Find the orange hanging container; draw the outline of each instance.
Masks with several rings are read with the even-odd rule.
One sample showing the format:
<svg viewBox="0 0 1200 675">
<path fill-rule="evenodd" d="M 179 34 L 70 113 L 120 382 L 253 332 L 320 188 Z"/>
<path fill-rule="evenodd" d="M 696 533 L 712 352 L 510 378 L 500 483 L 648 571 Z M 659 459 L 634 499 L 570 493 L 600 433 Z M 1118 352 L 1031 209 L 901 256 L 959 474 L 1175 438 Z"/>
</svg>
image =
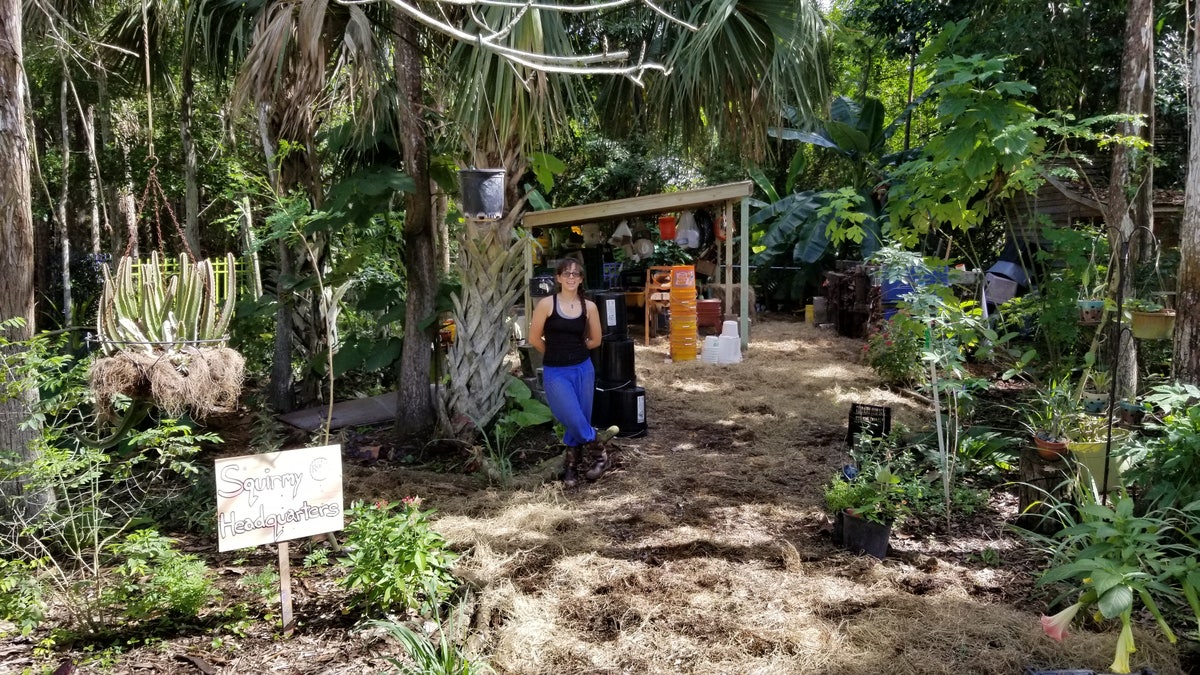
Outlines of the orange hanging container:
<svg viewBox="0 0 1200 675">
<path fill-rule="evenodd" d="M 663 215 L 658 218 L 658 224 L 661 241 L 674 240 L 676 233 L 676 217 L 673 215 Z"/>
</svg>

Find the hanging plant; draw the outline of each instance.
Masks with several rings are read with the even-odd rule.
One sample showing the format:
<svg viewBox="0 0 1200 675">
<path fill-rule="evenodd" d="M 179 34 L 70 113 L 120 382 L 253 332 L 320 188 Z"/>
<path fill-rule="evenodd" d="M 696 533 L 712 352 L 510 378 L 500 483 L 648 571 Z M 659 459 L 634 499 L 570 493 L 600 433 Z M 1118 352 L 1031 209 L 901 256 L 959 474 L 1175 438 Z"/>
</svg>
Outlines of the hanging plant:
<svg viewBox="0 0 1200 675">
<path fill-rule="evenodd" d="M 152 253 L 149 264 L 142 264 L 135 276 L 133 257 L 122 256 L 113 275 L 104 267 L 104 284 L 98 312 L 97 333 L 104 356 L 95 360 L 90 373 L 90 382 L 101 411 L 109 413 L 118 394 L 139 401 L 149 400 L 174 417 L 187 412 L 198 418 L 233 408 L 240 393 L 244 370 L 243 356 L 225 346 L 236 297 L 233 254 L 227 254 L 223 298 L 218 299 L 216 276 L 209 260 L 192 263 L 186 254 L 180 254 L 178 272 L 167 274 L 157 253 Z"/>
</svg>

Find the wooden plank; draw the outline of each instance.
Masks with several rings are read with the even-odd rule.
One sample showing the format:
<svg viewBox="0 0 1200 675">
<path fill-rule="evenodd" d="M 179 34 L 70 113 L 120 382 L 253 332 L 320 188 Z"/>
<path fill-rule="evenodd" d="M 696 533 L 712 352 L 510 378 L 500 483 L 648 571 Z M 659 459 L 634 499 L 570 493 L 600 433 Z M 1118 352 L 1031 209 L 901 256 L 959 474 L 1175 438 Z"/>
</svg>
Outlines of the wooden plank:
<svg viewBox="0 0 1200 675">
<path fill-rule="evenodd" d="M 561 227 L 594 222 L 692 209 L 707 205 L 745 198 L 752 194 L 753 186 L 751 180 L 671 193 L 665 193 L 548 210 L 527 212 L 522 216 L 522 226 L 526 228 L 539 227 Z"/>
</svg>

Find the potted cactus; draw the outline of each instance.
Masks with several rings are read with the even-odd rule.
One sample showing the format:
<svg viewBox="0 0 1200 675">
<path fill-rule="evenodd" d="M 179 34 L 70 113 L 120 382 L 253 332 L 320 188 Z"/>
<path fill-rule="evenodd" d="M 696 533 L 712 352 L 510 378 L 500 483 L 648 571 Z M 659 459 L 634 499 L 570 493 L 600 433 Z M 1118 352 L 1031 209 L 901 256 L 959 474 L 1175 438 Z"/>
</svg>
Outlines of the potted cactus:
<svg viewBox="0 0 1200 675">
<path fill-rule="evenodd" d="M 180 255 L 177 271 L 169 273 L 155 252 L 148 263 L 141 264 L 136 275 L 132 257 L 121 257 L 113 274 L 104 268 L 104 285 L 98 310 L 97 338 L 104 355 L 93 364 L 89 377 L 102 411 L 108 411 L 117 395 L 154 403 L 175 417 L 187 412 L 198 418 L 232 408 L 240 392 L 245 362 L 237 352 L 225 346 L 236 299 L 236 281 L 234 277 L 234 257 L 229 253 L 223 294 L 219 294 L 212 264 L 206 260 L 193 263 L 185 253 Z"/>
</svg>

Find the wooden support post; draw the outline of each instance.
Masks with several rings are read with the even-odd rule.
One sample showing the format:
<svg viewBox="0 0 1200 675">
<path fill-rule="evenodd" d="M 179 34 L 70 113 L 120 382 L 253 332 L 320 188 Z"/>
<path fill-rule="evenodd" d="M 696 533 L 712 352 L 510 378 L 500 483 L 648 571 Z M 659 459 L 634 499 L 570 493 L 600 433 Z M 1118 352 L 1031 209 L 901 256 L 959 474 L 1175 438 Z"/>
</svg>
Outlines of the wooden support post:
<svg viewBox="0 0 1200 675">
<path fill-rule="evenodd" d="M 279 575 L 281 610 L 281 622 L 284 636 L 288 638 L 292 635 L 294 628 L 290 582 L 290 570 L 289 545 L 287 541 L 280 541 L 278 545 Z"/>
</svg>

